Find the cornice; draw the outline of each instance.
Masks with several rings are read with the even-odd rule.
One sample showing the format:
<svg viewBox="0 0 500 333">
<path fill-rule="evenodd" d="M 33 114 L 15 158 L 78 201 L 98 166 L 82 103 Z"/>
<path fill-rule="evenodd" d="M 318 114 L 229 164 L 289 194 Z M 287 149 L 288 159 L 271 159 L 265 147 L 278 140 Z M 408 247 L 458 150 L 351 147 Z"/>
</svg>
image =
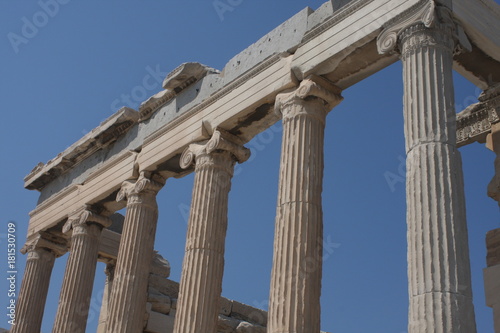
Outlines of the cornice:
<svg viewBox="0 0 500 333">
<path fill-rule="evenodd" d="M 284 54 L 275 54 L 241 76 L 225 86 L 203 101 L 199 104 L 193 107 L 177 117 L 147 137 L 144 141 L 145 145 L 156 140 L 164 134 L 181 123 L 194 116 L 228 94 L 232 91 L 243 85 L 246 82 L 280 61 Z"/>
<path fill-rule="evenodd" d="M 138 111 L 124 107 L 104 121 L 96 128 L 61 153 L 55 158 L 45 164 L 39 163 L 25 178 L 25 188 L 41 190 L 47 184 L 64 173 L 73 168 L 93 154 L 109 146 L 131 129 L 137 122 L 139 118 Z"/>
<path fill-rule="evenodd" d="M 457 114 L 457 146 L 460 147 L 475 142 L 485 143 L 486 137 L 491 131 L 492 125 L 500 122 L 500 97 L 498 87 L 492 87 L 481 94 L 479 98 L 480 102 L 474 104 Z"/>
<path fill-rule="evenodd" d="M 302 42 L 297 46 L 299 47 L 305 44 L 320 35 L 325 31 L 329 29 L 333 26 L 337 24 L 341 21 L 349 17 L 353 13 L 361 9 L 375 0 L 359 0 L 357 1 L 352 1 L 337 11 L 334 12 L 333 16 L 332 16 L 324 22 L 312 29 L 304 35 Z"/>
<path fill-rule="evenodd" d="M 159 109 L 169 101 L 176 97 L 179 93 L 209 74 L 219 74 L 220 72 L 213 68 L 194 62 L 188 62 L 180 65 L 167 75 L 162 85 L 165 90 L 154 95 L 144 102 L 141 105 L 139 109 L 140 115 L 139 121 L 142 122 L 148 119 Z"/>
</svg>

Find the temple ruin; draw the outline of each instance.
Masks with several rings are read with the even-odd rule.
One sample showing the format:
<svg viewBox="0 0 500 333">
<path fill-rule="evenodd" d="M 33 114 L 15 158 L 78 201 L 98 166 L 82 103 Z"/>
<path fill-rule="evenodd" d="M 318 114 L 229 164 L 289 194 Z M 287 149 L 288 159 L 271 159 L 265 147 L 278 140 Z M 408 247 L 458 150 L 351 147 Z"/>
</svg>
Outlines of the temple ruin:
<svg viewBox="0 0 500 333">
<path fill-rule="evenodd" d="M 164 79 L 163 90 L 143 102 L 138 111 L 124 107 L 48 163 L 37 165 L 25 179 L 25 188 L 40 191 L 39 203 L 31 213 L 24 252 L 27 260 L 12 333 L 39 333 L 54 260 L 69 252 L 53 333 L 85 332 L 97 260 L 107 264 L 107 279 L 98 328 L 99 333 L 196 333 L 239 332 L 301 333 L 320 332 L 321 267 L 303 275 L 298 265 L 309 260 L 321 263 L 323 150 L 326 114 L 343 100 L 342 91 L 399 60 L 403 66 L 407 177 L 406 186 L 408 240 L 409 332 L 475 333 L 476 327 L 472 298 L 463 177 L 459 147 L 478 141 L 496 153 L 496 174 L 488 187 L 488 195 L 500 203 L 500 33 L 500 7 L 493 0 L 330 0 L 314 11 L 307 7 L 229 61 L 221 71 L 198 63 L 183 63 Z M 228 200 L 235 163 L 245 163 L 250 153 L 244 144 L 280 120 L 283 124 L 282 143 L 269 313 L 221 296 Z M 181 282 L 169 281 L 170 263 L 153 249 L 158 212 L 156 195 L 171 177 L 182 177 L 194 171 L 195 175 Z M 483 272 L 488 305 L 492 308 L 496 332 L 500 332 L 500 228 L 487 233 L 487 267 Z M 454 105 L 453 69 L 483 90 L 478 102 L 457 114 Z M 115 213 L 126 208 L 125 216 Z"/>
</svg>

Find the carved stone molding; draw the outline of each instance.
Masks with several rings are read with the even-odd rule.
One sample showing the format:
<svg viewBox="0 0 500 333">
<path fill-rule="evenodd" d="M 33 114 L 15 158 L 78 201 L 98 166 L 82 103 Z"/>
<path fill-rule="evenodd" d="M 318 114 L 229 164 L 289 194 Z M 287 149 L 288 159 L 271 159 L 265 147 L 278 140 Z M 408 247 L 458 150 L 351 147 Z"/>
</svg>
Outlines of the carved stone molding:
<svg viewBox="0 0 500 333">
<path fill-rule="evenodd" d="M 107 333 L 122 332 L 138 332 L 142 330 L 144 310 L 146 306 L 147 299 L 146 294 L 151 259 L 153 255 L 153 249 L 158 217 L 158 206 L 156 200 L 156 195 L 165 183 L 165 178 L 155 173 L 147 171 L 141 171 L 137 180 L 128 180 L 122 183 L 122 187 L 117 195 L 117 201 L 127 200 L 127 209 L 117 257 L 115 276 L 111 290 L 108 317 L 105 328 Z"/>
<path fill-rule="evenodd" d="M 276 97 L 275 106 L 275 111 L 284 118 L 294 117 L 299 113 L 309 113 L 320 112 L 320 114 L 316 116 L 323 122 L 324 120 L 325 112 L 327 113 L 334 107 L 340 103 L 343 99 L 341 95 L 341 89 L 337 87 L 327 80 L 321 77 L 315 75 L 311 75 L 300 83 L 299 87 L 293 91 L 280 94 Z M 291 106 L 312 99 L 310 98 L 315 98 L 321 101 L 324 107 L 325 108 L 291 108 Z M 285 112 L 282 110 L 288 110 Z"/>
<path fill-rule="evenodd" d="M 416 5 L 414 9 L 392 20 L 380 34 L 377 39 L 377 46 L 379 54 L 384 54 L 398 50 L 403 55 L 411 51 L 415 48 L 432 45 L 439 45 L 451 48 L 456 54 L 465 51 L 471 51 L 472 47 L 463 29 L 458 23 L 454 21 L 452 12 L 447 8 L 443 6 L 438 6 L 434 0 L 425 0 Z M 407 43 L 404 50 L 400 50 L 398 45 L 400 41 L 413 35 L 420 31 L 426 31 L 426 35 L 417 37 L 412 43 Z M 441 37 L 442 33 L 453 36 L 451 40 L 445 37 Z M 429 29 L 433 28 L 431 35 Z M 449 43 L 453 40 L 453 44 Z"/>
<path fill-rule="evenodd" d="M 470 144 L 474 142 L 484 143 L 488 134 L 491 133 L 492 125 L 500 122 L 500 84 L 498 84 L 486 90 L 478 98 L 479 102 L 471 105 L 464 110 L 457 114 L 457 146 L 459 147 Z"/>
<path fill-rule="evenodd" d="M 96 128 L 87 134 L 56 157 L 45 164 L 39 163 L 24 179 L 26 189 L 36 189 L 40 190 L 46 185 L 69 170 L 76 167 L 79 163 L 98 151 L 107 147 L 129 131 L 138 122 L 139 116 L 138 112 L 127 107 L 123 107 L 104 121 Z"/>
<path fill-rule="evenodd" d="M 98 214 L 92 211 L 89 206 L 85 206 L 80 209 L 72 214 L 68 219 L 68 221 L 64 224 L 63 229 L 63 233 L 67 233 L 77 228 L 86 224 L 98 224 L 101 228 L 105 228 L 109 227 L 112 223 L 111 219 L 107 217 Z"/>
<path fill-rule="evenodd" d="M 398 45 L 399 33 L 412 25 L 420 23 L 429 28 L 433 25 L 435 18 L 435 2 L 431 0 L 432 1 L 424 1 L 420 3 L 420 7 L 415 9 L 405 16 L 398 17 L 394 21 L 390 22 L 377 38 L 377 47 L 380 54 L 384 54 L 392 51 L 396 49 Z"/>
<path fill-rule="evenodd" d="M 161 189 L 165 183 L 165 179 L 157 174 L 152 173 L 147 171 L 142 171 L 138 179 L 136 180 L 128 180 L 123 182 L 120 190 L 117 195 L 116 201 L 121 201 L 127 199 L 129 204 L 134 203 L 147 203 L 146 201 L 148 200 L 156 202 L 155 196 Z"/>
<path fill-rule="evenodd" d="M 30 239 L 28 239 L 26 243 L 20 251 L 24 254 L 28 253 L 29 254 L 39 248 L 47 250 L 52 253 L 57 257 L 64 255 L 67 251 L 66 241 L 64 238 L 51 234 L 48 232 L 40 232 Z"/>
<path fill-rule="evenodd" d="M 200 162 L 199 157 L 203 155 L 208 155 L 217 151 L 225 151 L 231 154 L 234 162 L 243 163 L 250 157 L 250 150 L 244 147 L 243 146 L 241 140 L 237 137 L 221 129 L 214 130 L 214 132 L 210 140 L 198 143 L 190 144 L 184 151 L 180 160 L 180 166 L 185 169 L 196 163 L 199 167 Z"/>
</svg>

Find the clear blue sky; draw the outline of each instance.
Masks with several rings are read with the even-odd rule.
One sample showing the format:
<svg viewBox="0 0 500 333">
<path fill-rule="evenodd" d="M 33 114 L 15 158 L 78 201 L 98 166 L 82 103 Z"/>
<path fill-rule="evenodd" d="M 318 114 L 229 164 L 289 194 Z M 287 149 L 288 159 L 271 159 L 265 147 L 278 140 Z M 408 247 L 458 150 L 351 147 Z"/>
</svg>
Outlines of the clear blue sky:
<svg viewBox="0 0 500 333">
<path fill-rule="evenodd" d="M 162 0 L 122 1 L 69 1 L 44 18 L 42 5 L 35 1 L 0 1 L 0 100 L 2 104 L 1 158 L 2 184 L 0 206 L 0 272 L 7 272 L 6 253 L 7 220 L 16 222 L 18 249 L 24 244 L 30 211 L 36 206 L 38 192 L 23 190 L 23 178 L 40 161 L 47 162 L 124 105 L 137 108 L 140 95 L 125 102 L 122 95 L 140 91 L 143 80 L 152 70 L 167 73 L 183 62 L 195 61 L 220 69 L 233 56 L 306 6 L 317 9 L 323 0 L 232 1 L 231 10 L 219 16 L 211 0 L 172 1 Z M 344 92 L 345 100 L 328 115 L 325 143 L 324 211 L 325 237 L 328 251 L 325 256 L 322 301 L 322 330 L 330 332 L 347 332 L 404 333 L 407 326 L 406 240 L 404 182 L 397 181 L 391 185 L 385 180 L 388 174 L 404 179 L 404 151 L 401 65 L 395 64 Z M 251 160 L 240 166 L 231 190 L 223 295 L 257 307 L 267 308 L 271 264 L 281 136 L 279 124 L 247 144 L 253 154 Z M 488 230 L 500 227 L 498 205 L 486 195 L 486 187 L 492 176 L 494 155 L 479 143 L 461 149 L 463 155 L 474 292 L 478 329 L 480 333 L 492 333 L 491 310 L 484 305 L 482 270 L 485 266 L 484 236 Z M 169 180 L 158 196 L 160 215 L 155 248 L 171 262 L 173 279 L 179 281 L 184 249 L 187 216 L 193 179 L 192 175 L 184 178 Z M 55 264 L 42 332 L 51 332 L 67 255 Z M 456 102 L 458 111 L 475 101 L 481 90 L 456 75 Z M 87 332 L 95 332 L 104 278 L 104 265 L 99 263 Z M 14 48 L 7 36 L 12 32 L 21 35 L 26 21 L 38 21 L 39 28 L 26 32 L 29 37 Z M 0 273 L 0 297 L 2 308 L 8 303 L 6 273 Z M 20 287 L 26 257 L 18 253 L 18 289 Z M 4 309 L 0 317 L 0 327 L 8 327 Z M 147 90 L 148 97 L 162 89 L 159 81 L 155 88 Z"/>
</svg>

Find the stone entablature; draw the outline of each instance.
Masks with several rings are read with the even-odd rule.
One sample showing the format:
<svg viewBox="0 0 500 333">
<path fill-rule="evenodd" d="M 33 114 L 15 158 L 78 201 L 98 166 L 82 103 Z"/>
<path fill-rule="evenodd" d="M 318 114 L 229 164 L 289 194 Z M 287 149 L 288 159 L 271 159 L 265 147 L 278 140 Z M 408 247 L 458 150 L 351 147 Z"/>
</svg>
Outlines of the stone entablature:
<svg viewBox="0 0 500 333">
<path fill-rule="evenodd" d="M 457 146 L 459 147 L 470 144 L 474 142 L 485 143 L 487 136 L 491 131 L 492 125 L 500 122 L 500 85 L 496 85 L 483 92 L 479 97 L 479 102 L 471 105 L 457 115 Z"/>
<path fill-rule="evenodd" d="M 93 150 L 88 148 L 96 145 L 91 133 L 55 160 L 37 167 L 26 179 L 26 187 L 41 190 L 40 204 L 32 213 L 29 234 L 54 226 L 78 206 L 94 203 L 107 197 L 118 190 L 122 181 L 142 170 L 184 173 L 177 164 L 181 153 L 190 142 L 207 140 L 216 127 L 223 128 L 246 142 L 279 119 L 272 111 L 272 102 L 279 92 L 297 86 L 297 78 L 302 78 L 309 73 L 323 74 L 339 87 L 343 89 L 397 60 L 394 56 L 380 55 L 372 51 L 377 34 L 384 25 L 422 5 L 427 1 L 417 0 L 406 1 L 386 0 L 381 4 L 372 0 L 352 1 L 337 11 L 333 11 L 331 4 L 327 3 L 315 11 L 308 9 L 299 13 L 257 42 L 231 60 L 220 73 L 203 65 L 193 65 L 199 68 L 176 83 L 181 90 L 170 100 L 168 89 L 151 98 L 140 107 L 141 114 L 127 109 L 126 113 L 135 121 L 130 129 L 112 135 L 108 146 L 100 146 Z M 59 205 L 60 212 L 54 216 L 48 213 L 56 196 L 70 194 L 66 204 Z M 94 178 L 108 179 L 106 187 L 99 183 L 98 196 L 89 194 L 96 192 Z M 187 64 L 183 64 L 171 74 L 170 78 L 188 70 Z M 92 133 L 106 132 L 106 138 L 112 133 L 106 131 L 107 121 Z M 107 203 L 107 210 L 122 209 L 123 205 Z M 286 42 L 280 43 L 280 32 L 284 36 L 295 36 Z M 346 34 L 354 37 L 347 43 Z M 55 175 L 59 175 L 57 183 L 53 181 Z M 109 119 L 119 118 L 117 113 Z M 323 50 L 318 55 L 316 49 Z M 348 57 L 350 62 L 342 61 Z M 472 43 L 481 41 L 472 39 Z M 302 37 L 296 34 L 301 31 Z"/>
<path fill-rule="evenodd" d="M 139 118 L 137 111 L 123 106 L 120 110 L 104 121 L 97 127 L 87 134 L 56 157 L 45 164 L 39 163 L 25 178 L 25 188 L 33 190 L 33 189 L 42 190 L 46 184 L 51 182 L 69 170 L 73 168 L 96 152 L 104 149 L 113 143 L 133 127 Z"/>
<path fill-rule="evenodd" d="M 70 304 L 61 308 L 53 331 L 84 332 L 86 323 L 75 309 L 88 294 L 96 258 L 107 263 L 106 301 L 101 315 L 99 332 L 119 333 L 157 332 L 170 325 L 177 333 L 215 333 L 217 329 L 227 332 L 266 332 L 267 318 L 262 311 L 224 300 L 219 311 L 223 268 L 228 196 L 234 164 L 249 158 L 244 144 L 279 120 L 283 121 L 283 140 L 270 298 L 269 331 L 305 333 L 320 330 L 320 303 L 321 279 L 323 139 L 327 113 L 342 100 L 340 92 L 399 59 L 403 62 L 405 132 L 407 159 L 408 256 L 410 301 L 409 332 L 421 332 L 431 327 L 437 331 L 476 332 L 472 301 L 461 159 L 457 147 L 452 66 L 481 87 L 491 84 L 478 103 L 458 117 L 460 143 L 485 139 L 497 154 L 496 167 L 500 170 L 498 87 L 493 85 L 500 72 L 499 10 L 489 10 L 489 0 L 453 0 L 459 9 L 468 6 L 490 24 L 486 31 L 470 13 L 452 10 L 452 1 L 416 0 L 358 0 L 325 3 L 316 11 L 306 8 L 229 61 L 221 72 L 197 63 L 184 63 L 166 77 L 161 91 L 142 103 L 138 112 L 124 107 L 53 160 L 37 166 L 26 178 L 25 187 L 41 191 L 38 206 L 31 212 L 26 248 L 28 264 L 19 299 L 19 320 L 27 325 L 15 325 L 14 333 L 39 332 L 52 267 L 56 258 L 70 249 L 61 302 Z M 156 196 L 169 177 L 180 177 L 196 171 L 181 287 L 169 281 L 165 262 L 158 260 L 159 269 L 149 270 L 158 216 Z M 102 228 L 110 225 L 109 214 L 127 207 L 122 235 Z M 489 187 L 490 196 L 500 199 L 500 171 Z M 244 314 L 247 310 L 261 314 L 259 321 Z M 82 281 L 74 278 L 82 269 L 89 273 Z M 311 261 L 314 265 L 301 272 L 302 265 Z M 495 282 L 498 266 L 488 279 Z M 38 307 L 30 317 L 30 302 Z M 86 284 L 81 295 L 73 291 Z M 490 302 L 496 310 L 499 302 L 495 299 Z M 486 79 L 485 70 L 493 74 Z"/>
</svg>

